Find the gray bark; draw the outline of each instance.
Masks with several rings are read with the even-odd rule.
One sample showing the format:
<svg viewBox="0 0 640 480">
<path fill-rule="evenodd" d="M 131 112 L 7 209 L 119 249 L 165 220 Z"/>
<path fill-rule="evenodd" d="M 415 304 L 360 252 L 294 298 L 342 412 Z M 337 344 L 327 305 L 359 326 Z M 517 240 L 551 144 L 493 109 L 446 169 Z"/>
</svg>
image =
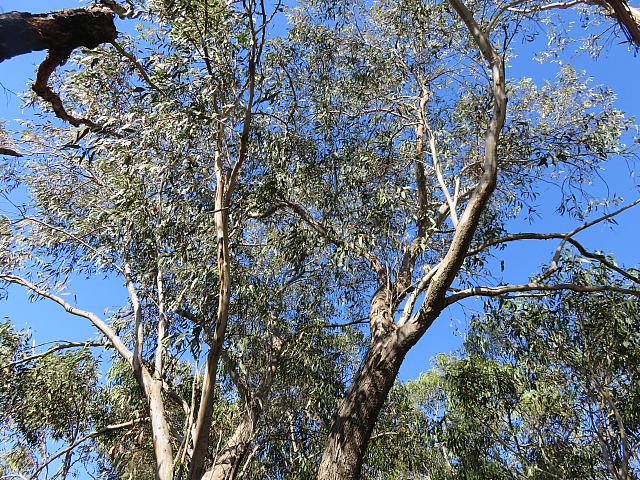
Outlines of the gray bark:
<svg viewBox="0 0 640 480">
<path fill-rule="evenodd" d="M 334 417 L 331 431 L 319 469 L 318 480 L 359 480 L 363 460 L 370 437 L 379 413 L 394 382 L 405 355 L 397 346 L 395 334 L 393 333 L 372 345 L 365 356 L 364 362 Z"/>
</svg>

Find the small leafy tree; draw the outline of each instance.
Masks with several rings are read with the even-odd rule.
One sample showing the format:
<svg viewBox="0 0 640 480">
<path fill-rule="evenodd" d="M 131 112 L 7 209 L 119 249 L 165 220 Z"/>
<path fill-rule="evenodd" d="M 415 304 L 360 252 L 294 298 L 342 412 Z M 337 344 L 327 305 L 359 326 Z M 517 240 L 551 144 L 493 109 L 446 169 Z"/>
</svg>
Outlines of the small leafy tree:
<svg viewBox="0 0 640 480">
<path fill-rule="evenodd" d="M 640 344 L 638 333 L 638 304 L 636 299 L 613 293 L 587 295 L 580 293 L 558 293 L 550 297 L 518 298 L 494 303 L 488 316 L 476 318 L 472 323 L 463 353 L 458 357 L 439 356 L 437 370 L 429 374 L 438 378 L 434 388 L 423 386 L 423 390 L 439 400 L 428 404 L 425 412 L 438 418 L 433 422 L 436 441 L 448 452 L 452 473 L 467 478 L 606 478 L 627 479 L 636 478 L 640 467 L 638 415 L 638 351 Z M 578 284 L 590 285 L 608 275 L 600 269 L 579 267 L 570 278 Z"/>
<path fill-rule="evenodd" d="M 32 353 L 29 346 L 30 336 L 25 332 L 16 331 L 9 322 L 0 323 L 0 363 L 2 367 L 2 375 L 0 383 L 0 405 L 3 440 L 9 446 L 0 459 L 0 471 L 4 476 L 17 471 L 37 477 L 41 471 L 39 457 L 46 458 L 49 441 L 73 445 L 82 437 L 102 413 L 96 400 L 100 394 L 97 365 L 88 348 L 90 344 L 57 344 L 42 353 Z M 72 451 L 68 450 L 63 453 L 58 473 L 65 477 L 72 468 Z M 90 456 L 88 452 L 83 452 L 82 456 Z"/>
</svg>

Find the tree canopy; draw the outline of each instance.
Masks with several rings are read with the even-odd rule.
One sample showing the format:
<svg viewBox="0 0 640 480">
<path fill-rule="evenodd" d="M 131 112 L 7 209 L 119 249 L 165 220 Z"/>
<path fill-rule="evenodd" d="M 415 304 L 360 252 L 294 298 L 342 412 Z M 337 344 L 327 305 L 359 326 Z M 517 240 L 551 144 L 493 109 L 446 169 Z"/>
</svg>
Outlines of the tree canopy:
<svg viewBox="0 0 640 480">
<path fill-rule="evenodd" d="M 45 114 L 26 118 L 18 131 L 1 131 L 0 279 L 6 295 L 11 285 L 68 312 L 70 322 L 88 322 L 97 329 L 94 338 L 34 347 L 38 332 L 24 331 L 7 320 L 0 324 L 0 407 L 3 439 L 0 472 L 8 477 L 63 478 L 85 471 L 101 478 L 209 479 L 254 478 L 356 479 L 361 478 L 636 478 L 639 472 L 638 270 L 586 245 L 581 236 L 640 204 L 594 186 L 611 160 L 635 163 L 634 119 L 619 109 L 613 92 L 564 60 L 582 51 L 597 57 L 618 38 L 638 44 L 637 9 L 619 1 L 531 2 L 388 0 L 369 1 L 307 0 L 295 3 L 205 0 L 127 0 L 40 15 L 0 14 L 0 61 L 29 50 L 48 49 L 27 101 Z M 396 381 L 405 356 L 451 306 L 481 298 L 484 311 L 472 317 L 463 350 L 438 357 L 434 367 L 413 382 Z M 93 277 L 119 281 L 127 290 L 118 308 L 106 313 L 89 311 L 69 287 L 71 280 Z M 505 247 L 525 242 L 553 242 L 554 251 L 523 279 L 504 278 Z M 545 79 L 511 75 L 510 66 L 525 48 L 557 72 Z M 550 232 L 543 218 L 553 201 L 566 229 Z M 114 35 L 113 16 L 134 27 Z M 550 185 L 555 193 L 539 207 Z M 11 43 L 24 37 L 22 51 Z M 549 42 L 535 41 L 543 31 Z"/>
</svg>

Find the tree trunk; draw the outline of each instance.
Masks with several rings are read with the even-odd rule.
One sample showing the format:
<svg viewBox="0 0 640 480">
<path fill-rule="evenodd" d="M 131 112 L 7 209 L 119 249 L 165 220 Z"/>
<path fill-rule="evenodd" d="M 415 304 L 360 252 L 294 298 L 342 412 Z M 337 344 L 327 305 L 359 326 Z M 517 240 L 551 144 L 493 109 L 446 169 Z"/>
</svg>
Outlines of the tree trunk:
<svg viewBox="0 0 640 480">
<path fill-rule="evenodd" d="M 218 307 L 216 323 L 206 364 L 199 408 L 194 433 L 194 441 L 193 452 L 188 475 L 188 480 L 200 480 L 205 472 L 205 464 L 209 451 L 209 437 L 212 423 L 213 401 L 218 365 L 224 342 L 228 319 L 231 288 L 231 279 L 229 245 L 229 220 L 228 213 L 223 200 L 225 188 L 219 153 L 216 158 L 217 191 L 215 204 L 216 212 L 215 217 L 217 241 L 217 259 L 219 276 Z"/>
<path fill-rule="evenodd" d="M 257 419 L 260 413 L 259 405 L 255 404 L 245 410 L 241 421 L 230 438 L 226 443 L 222 451 L 216 460 L 214 466 L 203 476 L 203 480 L 230 480 L 235 478 L 242 460 L 245 456 L 248 448 L 255 435 L 255 427 Z"/>
<path fill-rule="evenodd" d="M 92 7 L 63 10 L 46 14 L 35 14 L 20 12 L 11 12 L 4 14 L 0 14 L 0 62 L 18 55 L 29 53 L 33 51 L 48 50 L 58 52 L 70 52 L 78 47 L 94 48 L 101 44 L 115 40 L 117 34 L 113 19 L 113 12 L 104 8 Z"/>
<path fill-rule="evenodd" d="M 366 355 L 362 366 L 334 416 L 332 427 L 319 468 L 318 480 L 359 480 L 363 460 L 370 437 L 380 411 L 395 380 L 400 367 L 408 349 L 400 349 L 395 331 L 371 346 Z"/>
<path fill-rule="evenodd" d="M 146 389 L 149 402 L 150 419 L 152 428 L 153 442 L 156 464 L 156 480 L 173 480 L 173 454 L 170 437 L 169 427 L 167 423 L 165 410 L 162 398 L 162 381 L 150 378 L 150 376 L 146 376 Z"/>
</svg>

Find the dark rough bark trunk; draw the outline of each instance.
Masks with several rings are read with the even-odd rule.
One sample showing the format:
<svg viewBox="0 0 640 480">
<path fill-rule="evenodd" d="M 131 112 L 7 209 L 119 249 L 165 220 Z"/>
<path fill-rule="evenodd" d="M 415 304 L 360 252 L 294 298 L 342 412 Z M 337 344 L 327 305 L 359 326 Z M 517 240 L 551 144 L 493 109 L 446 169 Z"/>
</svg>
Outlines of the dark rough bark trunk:
<svg viewBox="0 0 640 480">
<path fill-rule="evenodd" d="M 373 429 L 381 409 L 393 384 L 408 349 L 400 349 L 398 345 L 396 335 L 392 333 L 372 346 L 367 353 L 362 366 L 341 404 L 333 420 L 332 429 L 321 462 L 318 474 L 318 480 L 359 480 L 365 452 Z"/>
<path fill-rule="evenodd" d="M 113 19 L 113 13 L 109 9 L 88 7 L 73 9 L 63 10 L 46 14 L 35 14 L 20 12 L 11 12 L 0 15 L 0 62 L 21 54 L 44 50 L 59 52 L 70 52 L 76 48 L 81 47 L 94 48 L 101 44 L 115 40 L 117 34 Z"/>
</svg>

